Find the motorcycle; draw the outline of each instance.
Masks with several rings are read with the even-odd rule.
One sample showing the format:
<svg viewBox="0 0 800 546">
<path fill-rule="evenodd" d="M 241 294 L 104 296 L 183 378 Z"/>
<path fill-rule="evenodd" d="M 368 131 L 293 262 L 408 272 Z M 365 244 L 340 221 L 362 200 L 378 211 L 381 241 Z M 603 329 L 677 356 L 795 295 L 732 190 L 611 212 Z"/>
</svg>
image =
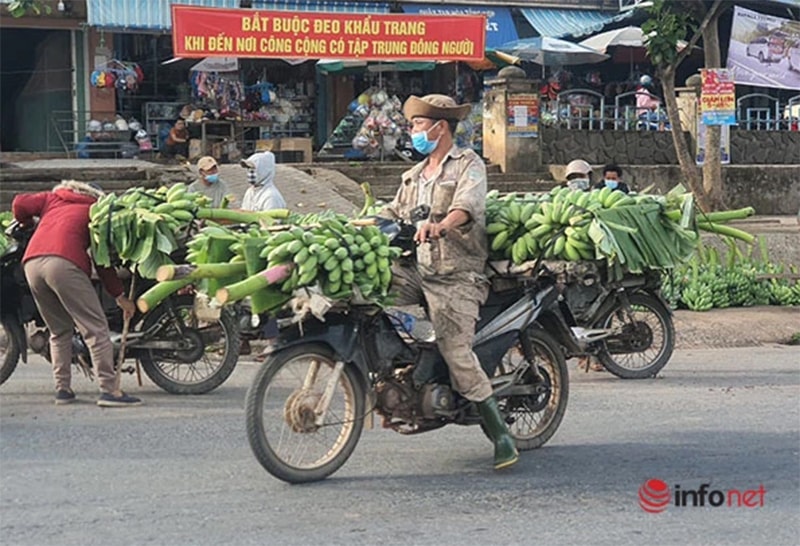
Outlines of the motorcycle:
<svg viewBox="0 0 800 546">
<path fill-rule="evenodd" d="M 173 295 L 145 314 L 137 312 L 131 320 L 126 342 L 125 357 L 139 360 L 146 375 L 163 390 L 175 394 L 204 394 L 221 385 L 232 373 L 238 360 L 239 334 L 236 318 L 230 310 L 222 310 L 218 317 L 200 317 L 196 311 L 194 297 L 190 295 Z M 2 327 L 0 334 L 0 384 L 4 383 L 12 374 L 20 361 L 28 363 L 28 348 L 50 361 L 49 332 L 36 306 L 22 267 L 22 259 L 33 229 L 24 229 L 14 222 L 6 231 L 15 241 L 0 258 L 0 323 Z M 123 322 L 123 312 L 96 282 L 96 287 L 108 319 L 116 364 L 121 345 Z M 77 328 L 73 337 L 73 363 L 89 377 L 93 377 L 90 352 Z M 153 281 L 136 277 L 137 297 L 152 285 Z M 122 371 L 134 373 L 133 365 L 124 367 Z"/>
<path fill-rule="evenodd" d="M 260 464 L 272 475 L 291 484 L 322 480 L 340 468 L 355 450 L 366 420 L 371 424 L 372 410 L 382 417 L 384 426 L 403 434 L 423 433 L 450 424 L 483 426 L 476 404 L 461 397 L 451 388 L 448 369 L 433 340 L 415 338 L 393 314 L 373 304 L 335 303 L 321 319 L 312 318 L 282 329 L 277 346 L 258 371 L 246 397 L 246 427 L 250 446 Z M 506 276 L 497 278 L 481 311 L 474 340 L 474 351 L 491 382 L 494 396 L 519 451 L 542 447 L 553 435 L 563 419 L 568 399 L 568 372 L 562 349 L 539 321 L 541 313 L 555 303 L 559 295 L 553 283 L 534 276 Z M 413 225 L 387 221 L 379 227 L 403 250 L 407 260 L 414 259 Z M 422 209 L 412 218 L 412 222 L 428 216 Z"/>
<path fill-rule="evenodd" d="M 654 377 L 668 362 L 674 350 L 675 336 L 672 312 L 660 292 L 661 276 L 655 271 L 638 274 L 625 274 L 621 280 L 609 281 L 601 269 L 592 263 L 577 265 L 573 271 L 549 270 L 549 275 L 556 279 L 556 286 L 561 296 L 553 307 L 544 311 L 542 321 L 545 328 L 564 348 L 567 357 L 596 357 L 609 372 L 623 379 L 636 379 Z"/>
</svg>

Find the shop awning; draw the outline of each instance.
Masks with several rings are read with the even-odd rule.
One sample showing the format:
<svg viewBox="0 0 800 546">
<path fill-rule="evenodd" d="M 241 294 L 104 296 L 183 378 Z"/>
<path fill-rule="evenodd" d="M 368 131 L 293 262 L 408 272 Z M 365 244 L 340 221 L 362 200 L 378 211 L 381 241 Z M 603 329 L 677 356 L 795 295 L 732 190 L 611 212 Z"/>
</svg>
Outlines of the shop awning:
<svg viewBox="0 0 800 546">
<path fill-rule="evenodd" d="M 128 29 L 152 31 L 163 31 L 171 29 L 171 0 L 87 0 L 87 22 L 89 26 L 110 29 Z M 239 0 L 180 0 L 180 4 L 219 8 L 239 8 Z"/>
<path fill-rule="evenodd" d="M 406 3 L 402 5 L 403 13 L 431 15 L 479 15 L 483 14 L 487 15 L 486 48 L 493 48 L 508 42 L 514 41 L 520 38 L 514 25 L 510 10 L 506 7 L 492 6 L 481 7 L 477 5 L 439 4 L 410 4 Z"/>
<path fill-rule="evenodd" d="M 331 12 L 344 13 L 390 13 L 390 6 L 389 2 L 354 1 L 336 0 L 253 0 L 252 4 L 254 9 L 266 9 L 273 10 L 294 11 L 298 10 L 303 11 Z"/>
<path fill-rule="evenodd" d="M 599 32 L 603 29 L 605 25 L 623 20 L 633 15 L 633 10 L 626 11 L 621 13 L 612 13 L 593 10 L 553 9 L 537 8 L 522 8 L 521 12 L 525 18 L 538 33 L 544 37 L 560 38 L 569 36 L 578 37 Z"/>
<path fill-rule="evenodd" d="M 171 8 L 172 0 L 87 0 L 87 22 L 89 26 L 110 29 L 124 29 L 154 31 L 166 31 L 171 29 Z M 365 2 L 330 0 L 254 0 L 253 7 L 257 9 L 300 11 L 319 11 L 357 13 L 389 13 L 389 4 L 385 2 Z M 241 0 L 178 0 L 173 3 L 204 7 L 238 9 Z"/>
</svg>

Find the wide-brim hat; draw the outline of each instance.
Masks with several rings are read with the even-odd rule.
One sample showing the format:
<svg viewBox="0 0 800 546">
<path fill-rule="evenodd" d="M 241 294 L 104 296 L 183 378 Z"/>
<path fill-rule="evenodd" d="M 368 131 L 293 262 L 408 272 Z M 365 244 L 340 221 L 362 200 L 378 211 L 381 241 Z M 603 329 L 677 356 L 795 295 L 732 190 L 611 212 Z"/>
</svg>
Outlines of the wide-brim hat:
<svg viewBox="0 0 800 546">
<path fill-rule="evenodd" d="M 464 120 L 470 112 L 472 107 L 470 104 L 459 105 L 449 96 L 437 94 L 431 94 L 421 97 L 412 95 L 406 100 L 403 110 L 405 116 L 409 121 L 416 117 L 422 117 L 434 119 L 457 120 Z"/>
</svg>

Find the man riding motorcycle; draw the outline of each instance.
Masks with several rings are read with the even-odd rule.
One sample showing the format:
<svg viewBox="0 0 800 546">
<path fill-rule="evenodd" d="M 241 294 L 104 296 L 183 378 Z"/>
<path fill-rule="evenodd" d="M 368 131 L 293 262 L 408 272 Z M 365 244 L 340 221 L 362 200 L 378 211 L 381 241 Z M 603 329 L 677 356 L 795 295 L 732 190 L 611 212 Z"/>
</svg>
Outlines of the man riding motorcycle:
<svg viewBox="0 0 800 546">
<path fill-rule="evenodd" d="M 402 183 L 394 199 L 382 212 L 383 216 L 410 221 L 410 211 L 423 204 L 430 207 L 430 216 L 417 225 L 416 266 L 393 265 L 393 290 L 398 293 L 395 305 L 410 305 L 426 302 L 436 335 L 436 342 L 449 369 L 453 386 L 466 399 L 476 402 L 485 425 L 495 445 L 494 466 L 498 470 L 512 465 L 519 459 L 515 444 L 498 409 L 489 380 L 472 348 L 480 306 L 487 297 L 488 283 L 483 274 L 488 254 L 485 226 L 486 170 L 481 158 L 472 150 L 455 147 L 453 137 L 457 123 L 468 115 L 471 105 L 458 105 L 451 97 L 433 94 L 422 97 L 411 96 L 404 105 L 404 114 L 411 124 L 412 142 L 416 151 L 428 157 L 402 175 Z"/>
</svg>

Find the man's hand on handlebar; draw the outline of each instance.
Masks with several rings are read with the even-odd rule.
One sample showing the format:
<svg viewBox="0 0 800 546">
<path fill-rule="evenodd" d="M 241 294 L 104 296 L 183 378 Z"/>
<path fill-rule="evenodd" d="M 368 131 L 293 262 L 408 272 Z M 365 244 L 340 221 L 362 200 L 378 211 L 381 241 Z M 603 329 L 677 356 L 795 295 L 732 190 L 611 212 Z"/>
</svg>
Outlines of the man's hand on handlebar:
<svg viewBox="0 0 800 546">
<path fill-rule="evenodd" d="M 442 223 L 436 223 L 428 222 L 419 227 L 414 238 L 418 244 L 423 244 L 431 240 L 437 240 L 446 237 L 447 227 Z"/>
</svg>

